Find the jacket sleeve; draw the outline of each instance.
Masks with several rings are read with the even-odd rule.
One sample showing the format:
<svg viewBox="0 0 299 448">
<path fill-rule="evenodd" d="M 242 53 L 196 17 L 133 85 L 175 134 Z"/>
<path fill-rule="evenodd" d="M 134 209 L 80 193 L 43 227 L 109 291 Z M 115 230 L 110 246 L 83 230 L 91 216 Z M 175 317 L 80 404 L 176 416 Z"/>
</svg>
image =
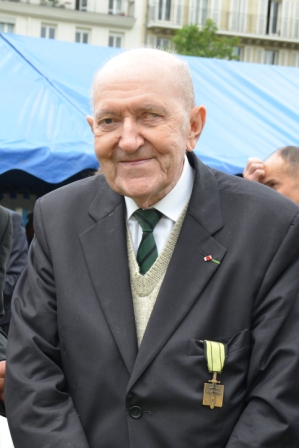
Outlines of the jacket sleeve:
<svg viewBox="0 0 299 448">
<path fill-rule="evenodd" d="M 88 443 L 71 397 L 68 392 L 60 357 L 60 345 L 57 326 L 57 309 L 55 284 L 51 256 L 47 243 L 43 226 L 39 200 L 35 208 L 35 236 L 29 251 L 28 264 L 23 272 L 15 289 L 12 302 L 12 316 L 7 355 L 7 366 L 5 386 L 6 411 L 15 448 L 66 448 L 89 448 Z"/>
<path fill-rule="evenodd" d="M 257 294 L 252 314 L 251 343 L 252 349 L 247 381 L 247 396 L 245 408 L 227 444 L 227 448 L 251 448 L 264 447 L 279 448 L 283 447 L 297 448 L 299 439 L 298 411 L 299 397 L 298 373 L 299 369 L 299 262 L 299 220 L 297 216 L 290 226 L 289 230 L 282 242 L 265 275 L 261 286 Z"/>
<path fill-rule="evenodd" d="M 2 316 L 4 311 L 3 294 L 2 292 L 4 287 L 6 268 L 7 261 L 10 253 L 12 240 L 12 225 L 10 216 L 8 211 L 0 207 L 0 221 L 1 219 L 0 228 L 1 229 L 0 236 L 0 316 Z M 6 350 L 7 342 L 6 338 L 4 334 L 0 333 L 0 361 L 6 360 Z M 4 405 L 0 402 L 0 415 L 5 415 Z"/>
<path fill-rule="evenodd" d="M 8 258 L 10 254 L 12 241 L 12 225 L 10 216 L 8 211 L 7 211 L 0 206 L 0 267 L 0 318 L 3 316 L 4 312 L 3 294 L 3 290 L 5 282 L 6 268 Z"/>
<path fill-rule="evenodd" d="M 25 228 L 22 219 L 20 215 L 14 212 L 12 212 L 13 236 L 11 253 L 7 265 L 5 282 L 3 291 L 5 296 L 11 297 L 15 286 L 17 281 L 26 265 L 27 261 L 28 249 L 28 245 Z"/>
</svg>

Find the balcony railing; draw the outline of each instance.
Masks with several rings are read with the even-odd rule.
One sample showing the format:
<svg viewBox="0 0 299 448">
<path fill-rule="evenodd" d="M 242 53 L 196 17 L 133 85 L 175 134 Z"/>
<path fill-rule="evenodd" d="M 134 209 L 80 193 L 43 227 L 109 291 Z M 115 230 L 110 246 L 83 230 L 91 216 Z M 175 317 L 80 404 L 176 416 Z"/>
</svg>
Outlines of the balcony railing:
<svg viewBox="0 0 299 448">
<path fill-rule="evenodd" d="M 238 35 L 249 34 L 261 37 L 271 36 L 280 39 L 292 39 L 299 40 L 299 20 L 293 17 L 271 16 L 252 15 L 250 14 L 242 14 L 232 11 L 223 11 L 207 9 L 193 8 L 183 8 L 181 0 L 170 1 L 164 0 L 151 0 L 149 4 L 149 10 L 147 27 L 154 28 L 154 27 L 167 29 L 180 27 L 186 24 L 198 24 L 201 28 L 209 17 L 216 23 L 218 30 Z"/>
<path fill-rule="evenodd" d="M 0 4 L 2 1 L 15 2 L 33 5 L 37 6 L 48 7 L 53 7 L 58 8 L 75 10 L 85 12 L 92 12 L 112 15 L 121 16 L 134 17 L 135 1 L 129 0 L 97 0 L 93 2 L 94 6 L 91 10 L 91 2 L 88 0 L 0 0 Z"/>
<path fill-rule="evenodd" d="M 299 20 L 292 17 L 286 17 L 284 18 L 280 16 L 274 17 L 270 17 L 266 15 L 262 16 L 263 15 L 240 14 L 232 11 L 226 12 L 216 13 L 212 11 L 206 11 L 202 16 L 211 18 L 215 20 L 219 31 L 224 31 L 239 35 L 248 34 L 268 37 L 266 36 L 275 37 L 281 39 L 299 39 Z M 196 23 L 195 17 L 189 17 L 189 23 Z M 204 22 L 200 19 L 197 23 L 202 26 Z"/>
<path fill-rule="evenodd" d="M 150 1 L 149 5 L 148 26 L 155 26 L 174 27 L 178 28 L 183 26 L 184 14 L 184 9 L 180 0 L 172 1 L 166 1 L 158 1 L 160 2 Z"/>
</svg>

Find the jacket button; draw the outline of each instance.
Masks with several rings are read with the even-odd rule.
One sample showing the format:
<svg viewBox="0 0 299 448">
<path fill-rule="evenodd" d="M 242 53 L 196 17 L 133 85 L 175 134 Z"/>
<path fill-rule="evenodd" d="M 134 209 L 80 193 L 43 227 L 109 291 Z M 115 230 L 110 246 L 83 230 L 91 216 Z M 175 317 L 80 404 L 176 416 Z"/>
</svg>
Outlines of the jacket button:
<svg viewBox="0 0 299 448">
<path fill-rule="evenodd" d="M 129 411 L 131 417 L 135 419 L 139 419 L 142 415 L 142 409 L 138 406 L 132 406 Z"/>
</svg>

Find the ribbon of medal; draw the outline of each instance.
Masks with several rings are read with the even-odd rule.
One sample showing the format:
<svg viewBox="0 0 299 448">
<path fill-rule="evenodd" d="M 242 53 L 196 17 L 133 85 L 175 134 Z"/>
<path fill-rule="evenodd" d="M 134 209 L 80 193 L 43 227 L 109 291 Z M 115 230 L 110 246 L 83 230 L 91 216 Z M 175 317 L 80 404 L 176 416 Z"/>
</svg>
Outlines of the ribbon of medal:
<svg viewBox="0 0 299 448">
<path fill-rule="evenodd" d="M 217 379 L 217 375 L 223 371 L 227 353 L 226 347 L 223 343 L 206 340 L 204 340 L 204 352 L 209 372 L 213 374 L 213 378 L 204 384 L 203 400 L 202 404 L 208 406 L 212 409 L 223 406 L 224 390 L 224 385 L 221 385 Z"/>
</svg>

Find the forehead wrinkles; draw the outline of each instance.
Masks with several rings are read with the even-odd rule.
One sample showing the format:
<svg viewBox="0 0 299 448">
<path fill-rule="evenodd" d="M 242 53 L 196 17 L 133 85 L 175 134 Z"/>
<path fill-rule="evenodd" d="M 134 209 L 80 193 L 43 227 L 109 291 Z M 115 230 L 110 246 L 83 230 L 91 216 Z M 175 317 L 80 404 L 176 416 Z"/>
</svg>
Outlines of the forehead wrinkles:
<svg viewBox="0 0 299 448">
<path fill-rule="evenodd" d="M 286 168 L 274 166 L 272 166 L 267 168 L 266 169 L 266 173 L 267 177 L 272 177 L 277 176 L 283 174 L 287 174 L 288 172 Z"/>
<path fill-rule="evenodd" d="M 99 93 L 96 98 L 95 105 L 95 110 L 110 110 L 112 111 L 118 109 L 138 109 L 142 110 L 149 111 L 153 109 L 158 109 L 166 111 L 170 102 L 168 101 L 165 102 L 156 92 L 152 93 L 126 92 L 122 92 L 122 95 L 118 90 L 114 90 L 110 96 L 109 92 Z"/>
<path fill-rule="evenodd" d="M 102 79 L 97 81 L 95 92 L 95 99 L 101 98 L 118 97 L 116 98 L 134 96 L 157 95 L 162 98 L 163 97 L 167 98 L 167 102 L 174 96 L 178 97 L 180 93 L 177 83 L 176 83 L 171 79 L 163 78 L 165 79 L 154 78 L 150 76 L 139 77 L 135 73 L 134 76 L 123 77 L 122 79 Z"/>
<path fill-rule="evenodd" d="M 180 100 L 181 97 L 171 90 L 165 91 L 168 87 L 166 86 L 162 88 L 154 83 L 140 82 L 139 83 L 131 82 L 131 86 L 129 86 L 121 81 L 116 83 L 112 82 L 103 83 L 99 84 L 96 92 L 94 106 L 94 115 L 103 110 L 120 113 L 122 111 L 128 110 L 134 112 L 150 111 L 163 114 L 164 115 L 169 115 L 171 111 L 177 110 L 182 108 L 183 104 Z"/>
<path fill-rule="evenodd" d="M 161 62 L 158 66 L 157 62 L 136 64 L 136 60 L 132 65 L 125 64 L 120 66 L 116 65 L 116 61 L 111 61 L 98 73 L 94 87 L 94 99 L 96 100 L 102 92 L 117 92 L 121 95 L 125 96 L 129 90 L 139 92 L 149 92 L 161 94 L 169 99 L 173 97 L 182 98 L 182 91 L 176 67 L 164 65 Z"/>
<path fill-rule="evenodd" d="M 142 105 L 138 104 L 134 105 L 126 106 L 126 104 L 123 108 L 119 101 L 114 101 L 114 105 L 110 103 L 111 108 L 102 108 L 95 111 L 95 117 L 97 121 L 105 116 L 116 116 L 125 114 L 128 109 L 130 112 L 138 115 L 147 112 L 151 112 L 159 114 L 166 116 L 168 115 L 168 111 L 161 105 L 154 103 L 150 103 Z"/>
</svg>

